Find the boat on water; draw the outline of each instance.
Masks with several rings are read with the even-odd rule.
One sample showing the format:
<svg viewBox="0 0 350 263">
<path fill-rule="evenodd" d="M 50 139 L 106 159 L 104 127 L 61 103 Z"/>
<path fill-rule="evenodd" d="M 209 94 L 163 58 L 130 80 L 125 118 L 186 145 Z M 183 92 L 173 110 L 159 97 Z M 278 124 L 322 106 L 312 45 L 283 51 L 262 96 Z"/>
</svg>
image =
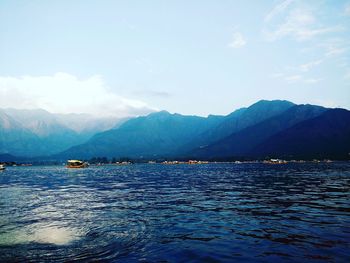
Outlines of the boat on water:
<svg viewBox="0 0 350 263">
<path fill-rule="evenodd" d="M 66 167 L 69 168 L 85 168 L 89 166 L 90 165 L 86 162 L 79 160 L 68 160 L 67 163 Z"/>
<path fill-rule="evenodd" d="M 128 165 L 132 164 L 132 163 L 128 161 L 125 161 L 121 162 L 117 162 L 114 164 L 119 165 Z"/>
<path fill-rule="evenodd" d="M 266 160 L 262 162 L 265 164 L 285 164 L 289 163 L 285 160 L 277 159 L 269 159 L 271 160 Z"/>
<path fill-rule="evenodd" d="M 5 165 L 1 164 L 0 165 L 0 171 L 3 170 L 7 169 L 6 168 Z"/>
</svg>

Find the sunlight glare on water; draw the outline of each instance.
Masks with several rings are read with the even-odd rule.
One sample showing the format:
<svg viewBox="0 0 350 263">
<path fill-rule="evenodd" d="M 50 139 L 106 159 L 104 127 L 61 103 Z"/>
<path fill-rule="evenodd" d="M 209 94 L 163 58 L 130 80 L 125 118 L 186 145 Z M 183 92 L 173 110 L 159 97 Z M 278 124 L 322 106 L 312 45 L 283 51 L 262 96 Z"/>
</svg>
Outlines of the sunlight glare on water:
<svg viewBox="0 0 350 263">
<path fill-rule="evenodd" d="M 79 239 L 79 236 L 75 230 L 73 229 L 58 227 L 44 227 L 40 228 L 39 226 L 30 226 L 24 229 L 12 231 L 13 232 L 5 233 L 0 235 L 0 246 L 16 245 L 21 244 L 26 244 L 32 242 L 36 243 L 60 245 L 66 245 L 70 243 Z"/>
<path fill-rule="evenodd" d="M 33 233 L 32 240 L 33 242 L 44 243 L 49 243 L 59 245 L 64 245 L 68 244 L 73 241 L 78 239 L 80 237 L 75 234 L 74 229 L 65 228 L 51 227 L 45 227 L 47 228 L 42 228 Z"/>
</svg>

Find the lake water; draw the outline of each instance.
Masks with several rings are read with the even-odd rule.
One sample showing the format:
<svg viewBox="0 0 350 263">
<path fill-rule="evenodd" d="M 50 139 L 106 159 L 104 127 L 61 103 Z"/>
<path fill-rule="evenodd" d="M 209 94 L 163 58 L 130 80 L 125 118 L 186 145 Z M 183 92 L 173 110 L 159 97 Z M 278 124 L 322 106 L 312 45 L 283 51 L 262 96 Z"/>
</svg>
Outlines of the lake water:
<svg viewBox="0 0 350 263">
<path fill-rule="evenodd" d="M 8 167 L 6 171 L 0 173 L 0 262 L 56 262 L 79 261 L 128 262 L 140 261 L 160 262 L 350 262 L 350 163 L 332 163 L 328 164 L 291 164 L 283 165 L 249 164 L 168 165 L 152 164 L 142 165 L 94 167 L 74 170 L 56 166 L 40 167 Z"/>
</svg>

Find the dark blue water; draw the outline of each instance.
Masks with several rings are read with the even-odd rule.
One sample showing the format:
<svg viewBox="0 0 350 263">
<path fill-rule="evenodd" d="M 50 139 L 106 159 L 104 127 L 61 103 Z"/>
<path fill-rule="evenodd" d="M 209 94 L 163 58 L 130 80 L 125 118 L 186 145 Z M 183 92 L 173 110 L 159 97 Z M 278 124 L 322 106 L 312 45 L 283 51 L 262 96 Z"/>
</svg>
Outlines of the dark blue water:
<svg viewBox="0 0 350 263">
<path fill-rule="evenodd" d="M 329 164 L 293 164 L 283 165 L 249 164 L 169 165 L 144 165 L 92 167 L 87 169 L 69 170 L 63 167 L 10 167 L 0 174 L 0 262 L 57 262 L 80 261 L 125 262 L 143 261 L 154 262 L 343 262 L 350 262 L 350 163 L 333 163 Z"/>
</svg>

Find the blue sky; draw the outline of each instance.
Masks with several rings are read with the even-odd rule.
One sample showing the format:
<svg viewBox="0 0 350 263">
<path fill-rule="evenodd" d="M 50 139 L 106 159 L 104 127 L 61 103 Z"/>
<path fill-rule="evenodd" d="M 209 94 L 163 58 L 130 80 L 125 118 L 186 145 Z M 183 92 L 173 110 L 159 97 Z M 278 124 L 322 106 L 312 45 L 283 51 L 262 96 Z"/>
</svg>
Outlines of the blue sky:
<svg viewBox="0 0 350 263">
<path fill-rule="evenodd" d="M 144 114 L 153 110 L 163 109 L 184 114 L 206 115 L 210 113 L 223 115 L 261 99 L 286 99 L 298 103 L 310 103 L 334 107 L 350 107 L 350 1 L 319 0 L 299 1 L 295 0 L 235 1 L 66 1 L 2 1 L 0 7 L 0 107 L 31 108 L 39 107 L 55 112 L 85 112 L 99 114 L 124 116 Z"/>
</svg>

